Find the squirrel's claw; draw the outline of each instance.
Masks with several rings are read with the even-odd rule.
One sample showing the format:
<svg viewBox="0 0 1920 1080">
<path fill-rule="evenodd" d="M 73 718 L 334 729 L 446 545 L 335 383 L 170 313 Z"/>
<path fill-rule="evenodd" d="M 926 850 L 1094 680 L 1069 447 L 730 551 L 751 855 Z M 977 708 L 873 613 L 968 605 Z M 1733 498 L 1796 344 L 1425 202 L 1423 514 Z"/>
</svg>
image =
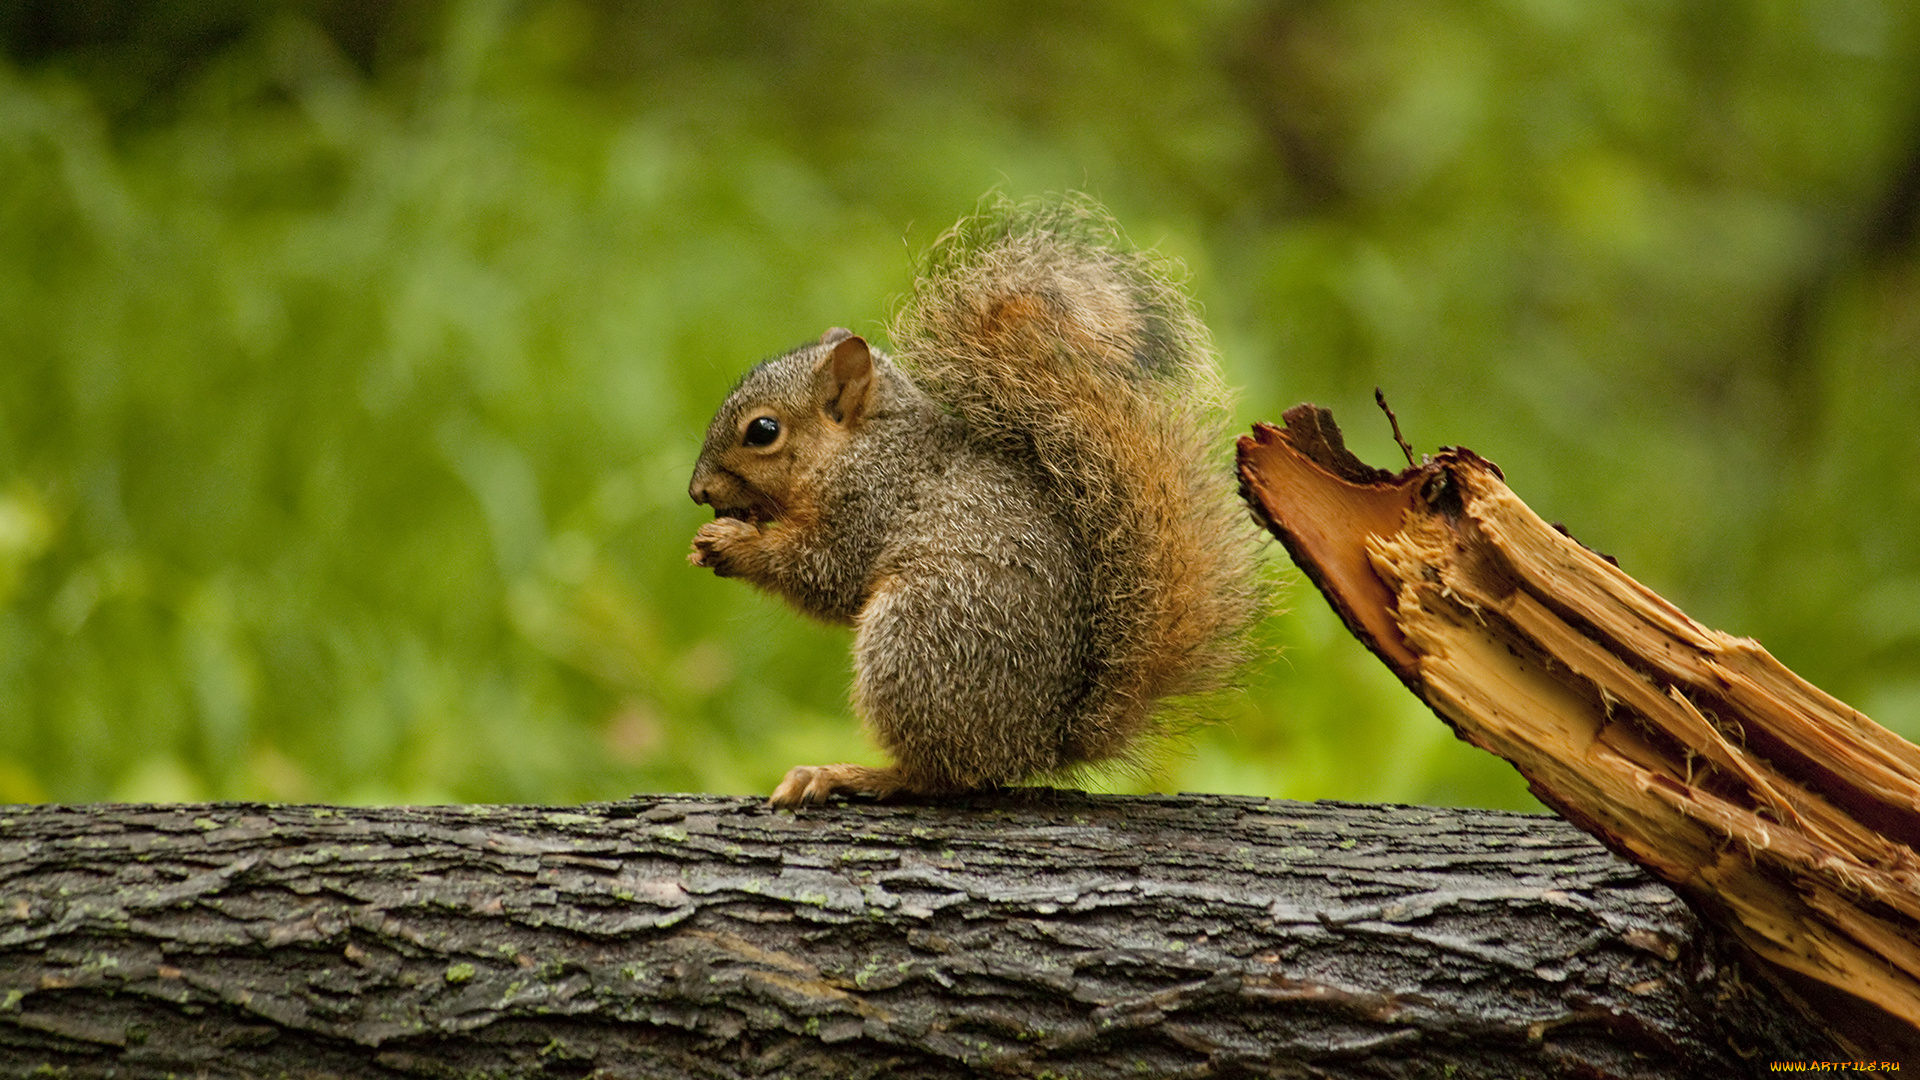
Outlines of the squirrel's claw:
<svg viewBox="0 0 1920 1080">
<path fill-rule="evenodd" d="M 905 785 L 896 771 L 844 763 L 824 766 L 798 766 L 791 768 L 767 801 L 772 808 L 792 808 L 823 803 L 836 794 L 862 794 L 884 799 L 902 791 Z"/>
<path fill-rule="evenodd" d="M 729 576 L 728 559 L 729 550 L 749 541 L 759 532 L 752 524 L 737 518 L 723 517 L 702 525 L 694 537 L 688 560 L 692 566 L 712 569 L 720 576 Z"/>
<path fill-rule="evenodd" d="M 796 766 L 789 771 L 768 799 L 768 806 L 776 808 L 793 808 L 823 802 L 833 795 L 833 782 L 829 775 L 829 767 Z"/>
</svg>

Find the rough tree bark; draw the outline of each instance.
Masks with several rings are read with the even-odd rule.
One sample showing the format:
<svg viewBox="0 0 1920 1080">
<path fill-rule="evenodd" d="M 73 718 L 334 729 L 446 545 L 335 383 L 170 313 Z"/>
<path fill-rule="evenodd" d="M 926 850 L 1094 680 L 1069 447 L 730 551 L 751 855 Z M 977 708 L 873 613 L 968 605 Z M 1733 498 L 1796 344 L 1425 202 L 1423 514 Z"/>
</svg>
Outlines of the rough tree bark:
<svg viewBox="0 0 1920 1080">
<path fill-rule="evenodd" d="M 1214 797 L 1122 797 L 1027 789 L 937 805 L 840 805 L 793 814 L 726 797 L 658 797 L 562 810 L 521 807 L 349 808 L 236 805 L 0 807 L 0 1065 L 8 1074 L 113 1077 L 933 1077 L 975 1072 L 1012 1076 L 1677 1077 L 1757 1075 L 1771 1059 L 1833 1059 L 1835 1046 L 1779 999 L 1667 888 L 1559 820 L 1503 813 Z"/>
</svg>

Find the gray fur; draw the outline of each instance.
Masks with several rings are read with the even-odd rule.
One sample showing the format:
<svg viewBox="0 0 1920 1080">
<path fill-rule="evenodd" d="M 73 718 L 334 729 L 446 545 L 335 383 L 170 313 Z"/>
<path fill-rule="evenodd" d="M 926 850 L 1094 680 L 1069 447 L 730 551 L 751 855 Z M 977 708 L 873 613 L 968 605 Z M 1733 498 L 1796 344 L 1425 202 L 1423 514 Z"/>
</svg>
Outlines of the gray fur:
<svg viewBox="0 0 1920 1080">
<path fill-rule="evenodd" d="M 902 364 L 839 329 L 747 373 L 713 420 L 689 491 L 718 515 L 696 538 L 692 561 L 781 594 L 811 616 L 856 627 L 854 706 L 898 764 L 889 771 L 842 765 L 795 769 L 773 798 L 782 805 L 810 801 L 837 790 L 946 792 L 1000 785 L 1130 753 L 1161 698 L 1218 688 L 1242 659 L 1247 629 L 1265 606 L 1253 533 L 1218 454 L 1221 389 L 1205 333 L 1161 262 L 1125 247 L 1109 220 L 1085 203 L 993 206 L 937 242 L 894 332 Z M 757 447 L 742 434 L 756 417 L 777 418 L 782 441 Z"/>
</svg>

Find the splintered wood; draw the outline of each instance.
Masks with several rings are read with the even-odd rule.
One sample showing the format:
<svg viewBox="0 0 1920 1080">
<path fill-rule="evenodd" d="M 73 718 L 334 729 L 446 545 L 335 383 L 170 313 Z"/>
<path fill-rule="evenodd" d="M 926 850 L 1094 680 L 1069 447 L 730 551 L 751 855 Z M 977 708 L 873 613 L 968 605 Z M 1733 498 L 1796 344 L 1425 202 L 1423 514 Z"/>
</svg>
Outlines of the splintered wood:
<svg viewBox="0 0 1920 1080">
<path fill-rule="evenodd" d="M 1758 955 L 1799 977 L 1785 980 L 1838 1028 L 1870 1044 L 1892 1019 L 1920 1028 L 1920 750 L 1801 679 L 1752 641 L 1711 630 L 1535 515 L 1504 483 L 1497 467 L 1466 450 L 1448 449 L 1428 463 L 1393 475 L 1364 465 L 1345 450 L 1327 412 L 1304 405 L 1286 413 L 1287 430 L 1261 425 L 1240 442 L 1240 471 L 1246 497 L 1358 637 L 1466 740 L 1514 763 L 1541 800 L 1686 894 Z M 1886 1017 L 1851 1010 L 1823 986 L 1871 1003 Z"/>
</svg>

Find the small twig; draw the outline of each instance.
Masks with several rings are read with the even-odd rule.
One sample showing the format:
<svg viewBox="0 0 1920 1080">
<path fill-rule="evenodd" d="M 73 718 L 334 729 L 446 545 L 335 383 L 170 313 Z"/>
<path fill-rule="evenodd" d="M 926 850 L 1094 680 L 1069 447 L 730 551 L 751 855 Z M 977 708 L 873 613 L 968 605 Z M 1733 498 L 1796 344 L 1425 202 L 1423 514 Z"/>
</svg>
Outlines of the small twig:
<svg viewBox="0 0 1920 1080">
<path fill-rule="evenodd" d="M 1394 439 L 1396 443 L 1402 451 L 1410 468 L 1416 465 L 1414 455 L 1409 445 L 1402 436 L 1397 417 L 1394 412 L 1388 405 L 1381 389 L 1376 386 L 1375 391 L 1376 404 L 1384 412 L 1390 423 Z"/>
</svg>

